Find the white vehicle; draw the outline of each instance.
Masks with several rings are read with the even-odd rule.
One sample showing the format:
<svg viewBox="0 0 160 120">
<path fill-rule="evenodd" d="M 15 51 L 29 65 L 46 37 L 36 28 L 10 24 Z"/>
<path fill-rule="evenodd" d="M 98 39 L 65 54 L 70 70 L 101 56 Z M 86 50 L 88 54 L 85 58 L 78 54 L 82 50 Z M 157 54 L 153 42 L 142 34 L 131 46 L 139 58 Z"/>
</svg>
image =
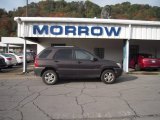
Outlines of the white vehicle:
<svg viewBox="0 0 160 120">
<path fill-rule="evenodd" d="M 11 67 L 17 64 L 17 61 L 15 57 L 4 53 L 1 53 L 0 56 L 4 58 L 5 59 L 5 63 L 6 63 L 8 67 Z"/>
<path fill-rule="evenodd" d="M 34 57 L 33 56 L 30 52 L 26 52 L 26 62 L 30 62 L 34 61 Z M 23 57 L 23 53 L 18 53 L 18 55 Z"/>
<path fill-rule="evenodd" d="M 23 62 L 23 58 L 22 54 L 16 53 L 5 53 L 7 54 L 15 56 L 16 59 L 18 64 L 21 64 Z"/>
<path fill-rule="evenodd" d="M 33 55 L 29 52 L 27 52 L 26 55 L 27 62 L 35 61 L 34 60 L 34 59 Z"/>
</svg>

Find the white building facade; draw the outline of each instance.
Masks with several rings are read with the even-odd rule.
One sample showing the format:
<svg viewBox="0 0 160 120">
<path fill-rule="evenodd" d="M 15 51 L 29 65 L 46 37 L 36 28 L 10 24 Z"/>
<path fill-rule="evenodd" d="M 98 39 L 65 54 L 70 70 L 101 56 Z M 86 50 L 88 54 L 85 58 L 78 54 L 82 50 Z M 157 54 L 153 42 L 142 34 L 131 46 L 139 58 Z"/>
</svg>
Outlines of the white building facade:
<svg viewBox="0 0 160 120">
<path fill-rule="evenodd" d="M 106 59 L 115 60 L 113 61 L 119 62 L 123 64 L 123 68 L 125 72 L 128 72 L 129 55 L 133 53 L 148 53 L 152 54 L 157 57 L 160 57 L 160 22 L 152 21 L 146 21 L 126 20 L 104 19 L 82 18 L 59 18 L 37 17 L 16 17 L 15 20 L 18 24 L 18 28 L 17 35 L 22 38 L 31 40 L 37 43 L 37 53 L 41 52 L 41 51 L 47 47 L 59 45 L 58 46 L 64 45 L 71 46 L 75 46 L 86 49 L 100 57 Z"/>
</svg>

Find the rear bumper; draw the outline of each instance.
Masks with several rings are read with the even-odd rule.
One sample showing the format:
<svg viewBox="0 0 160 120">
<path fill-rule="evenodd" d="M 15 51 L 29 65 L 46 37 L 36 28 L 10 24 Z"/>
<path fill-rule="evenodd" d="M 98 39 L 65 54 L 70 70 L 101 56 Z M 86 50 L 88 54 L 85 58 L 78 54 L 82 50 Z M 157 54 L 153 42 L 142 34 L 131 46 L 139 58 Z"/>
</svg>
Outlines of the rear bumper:
<svg viewBox="0 0 160 120">
<path fill-rule="evenodd" d="M 35 67 L 34 70 L 34 74 L 37 76 L 41 76 L 42 75 L 42 71 L 46 68 L 44 67 Z"/>
<path fill-rule="evenodd" d="M 0 69 L 6 68 L 8 66 L 6 65 L 0 65 Z"/>
<path fill-rule="evenodd" d="M 144 64 L 140 67 L 143 69 L 156 69 L 160 68 L 160 65 L 152 65 Z"/>
<path fill-rule="evenodd" d="M 160 69 L 160 67 L 158 66 L 144 66 L 146 67 L 142 67 L 142 69 Z"/>
<path fill-rule="evenodd" d="M 121 76 L 123 72 L 122 68 L 114 68 L 115 73 L 116 77 L 117 77 Z"/>
</svg>

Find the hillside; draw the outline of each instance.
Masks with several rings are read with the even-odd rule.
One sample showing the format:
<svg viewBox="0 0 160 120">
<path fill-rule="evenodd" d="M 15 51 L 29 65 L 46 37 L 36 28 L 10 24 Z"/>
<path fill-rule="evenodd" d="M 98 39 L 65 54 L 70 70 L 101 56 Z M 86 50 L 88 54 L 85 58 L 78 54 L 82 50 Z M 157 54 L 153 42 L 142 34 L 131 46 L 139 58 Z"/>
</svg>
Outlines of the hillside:
<svg viewBox="0 0 160 120">
<path fill-rule="evenodd" d="M 93 3 L 89 1 L 83 2 L 84 1 L 78 2 L 67 2 L 63 0 L 59 1 L 49 0 L 45 0 L 47 1 L 42 1 L 38 3 L 34 3 L 34 2 L 28 5 L 28 16 L 31 17 L 40 17 L 38 16 L 45 17 L 68 17 L 87 18 L 91 18 L 95 17 L 100 18 L 102 8 L 96 4 Z M 160 7 L 154 7 L 147 5 L 132 4 L 128 2 L 126 2 L 119 4 L 111 5 L 111 18 L 114 19 L 123 19 L 142 20 L 149 20 L 160 21 Z M 16 16 L 26 16 L 26 6 L 22 7 L 19 7 L 16 9 L 12 11 L 7 12 L 3 9 L 0 9 L 0 36 L 16 36 L 16 31 L 17 25 L 14 21 L 13 18 Z"/>
</svg>

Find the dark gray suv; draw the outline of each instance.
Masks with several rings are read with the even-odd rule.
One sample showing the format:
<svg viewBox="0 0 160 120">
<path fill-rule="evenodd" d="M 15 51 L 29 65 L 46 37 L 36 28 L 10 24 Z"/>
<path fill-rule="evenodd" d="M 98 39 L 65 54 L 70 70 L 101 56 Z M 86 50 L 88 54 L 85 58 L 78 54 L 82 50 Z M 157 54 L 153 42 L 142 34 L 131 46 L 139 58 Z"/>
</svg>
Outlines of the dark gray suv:
<svg viewBox="0 0 160 120">
<path fill-rule="evenodd" d="M 120 64 L 113 61 L 107 60 L 103 60 L 94 55 L 87 51 L 86 50 L 75 47 L 69 46 L 64 47 L 60 47 L 56 46 L 58 47 L 50 47 L 43 50 L 35 59 L 35 64 L 34 62 L 35 67 L 34 71 L 36 76 L 41 76 L 45 84 L 52 85 L 56 83 L 58 79 L 65 78 L 100 78 L 104 83 L 109 84 L 115 82 L 116 78 L 122 75 L 122 69 L 120 65 Z"/>
</svg>

